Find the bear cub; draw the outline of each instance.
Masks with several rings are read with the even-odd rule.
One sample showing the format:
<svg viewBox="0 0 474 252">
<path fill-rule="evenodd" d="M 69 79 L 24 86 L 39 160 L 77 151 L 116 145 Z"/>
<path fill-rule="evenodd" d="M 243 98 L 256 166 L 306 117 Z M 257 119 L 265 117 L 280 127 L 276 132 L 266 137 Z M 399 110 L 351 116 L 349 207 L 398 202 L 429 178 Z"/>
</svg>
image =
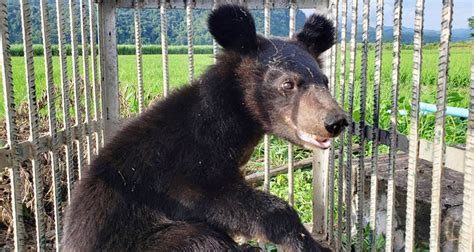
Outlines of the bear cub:
<svg viewBox="0 0 474 252">
<path fill-rule="evenodd" d="M 338 135 L 348 124 L 345 114 L 328 92 L 328 80 L 321 70 L 318 57 L 335 43 L 333 23 L 321 16 L 314 15 L 309 18 L 301 31 L 292 38 L 267 38 L 257 34 L 253 18 L 246 8 L 234 5 L 222 5 L 211 13 L 208 20 L 209 31 L 223 49 L 216 62 L 200 78 L 153 105 L 145 112 L 119 130 L 100 152 L 75 187 L 66 215 L 64 233 L 61 245 L 64 251 L 239 251 L 256 249 L 238 244 L 231 238 L 237 235 L 269 241 L 282 246 L 289 251 L 321 251 L 322 247 L 314 240 L 302 224 L 296 212 L 283 200 L 275 196 L 255 189 L 248 185 L 238 169 L 249 160 L 254 148 L 265 133 L 273 134 L 309 149 L 330 147 L 332 138 Z"/>
</svg>

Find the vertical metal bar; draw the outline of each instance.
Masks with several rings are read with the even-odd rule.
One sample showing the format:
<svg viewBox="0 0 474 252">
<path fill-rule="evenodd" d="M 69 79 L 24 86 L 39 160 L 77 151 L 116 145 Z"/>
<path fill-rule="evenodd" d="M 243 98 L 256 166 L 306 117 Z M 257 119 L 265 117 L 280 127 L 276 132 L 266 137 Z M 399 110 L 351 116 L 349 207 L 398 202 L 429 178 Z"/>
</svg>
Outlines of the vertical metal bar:
<svg viewBox="0 0 474 252">
<path fill-rule="evenodd" d="M 63 118 L 63 123 L 64 125 L 63 130 L 66 140 L 64 148 L 65 148 L 66 181 L 67 185 L 67 195 L 68 201 L 70 204 L 73 183 L 74 179 L 73 170 L 73 160 L 72 153 L 73 149 L 72 144 L 71 127 L 70 122 L 69 101 L 70 93 L 68 76 L 67 71 L 67 58 L 65 46 L 64 19 L 63 0 L 56 0 L 57 27 L 59 48 L 59 61 L 61 70 L 60 74 L 61 80 L 62 108 Z"/>
<path fill-rule="evenodd" d="M 466 143 L 466 153 L 465 158 L 463 204 L 463 209 L 462 224 L 460 232 L 460 251 L 474 251 L 474 209 L 473 211 L 474 203 L 474 133 L 474 57 L 471 59 L 471 76 L 470 99 L 470 109 L 468 121 L 468 127 Z M 474 50 L 471 50 L 472 57 L 474 55 Z"/>
<path fill-rule="evenodd" d="M 52 186 L 53 196 L 53 209 L 55 221 L 54 220 L 55 234 L 55 247 L 58 252 L 60 248 L 61 232 L 61 201 L 62 203 L 61 194 L 60 182 L 61 175 L 59 169 L 59 159 L 58 154 L 59 144 L 57 134 L 57 122 L 56 115 L 54 86 L 53 73 L 53 67 L 50 34 L 48 3 L 47 0 L 40 0 L 41 19 L 42 31 L 43 45 L 44 63 L 45 67 L 46 89 L 48 105 L 48 113 L 49 133 L 52 141 L 51 148 L 49 152 L 51 159 Z"/>
<path fill-rule="evenodd" d="M 415 216 L 416 194 L 416 174 L 418 165 L 419 147 L 419 137 L 418 133 L 419 125 L 419 109 L 421 80 L 422 56 L 424 5 L 425 0 L 417 0 L 416 3 L 414 37 L 413 75 L 412 98 L 411 110 L 409 144 L 409 159 L 407 177 L 407 196 L 406 221 L 405 244 L 406 251 L 412 251 L 415 249 L 414 244 Z"/>
<path fill-rule="evenodd" d="M 139 4 L 137 0 L 134 0 L 134 22 L 135 40 L 136 68 L 137 74 L 138 88 L 137 92 L 139 109 L 139 113 L 143 113 L 144 109 L 145 109 L 144 100 L 143 74 L 142 71 L 142 61 L 141 38 L 141 31 L 140 12 L 140 8 Z"/>
<path fill-rule="evenodd" d="M 108 141 L 113 132 L 117 129 L 119 122 L 119 95 L 118 72 L 116 30 L 116 10 L 115 1 L 107 2 L 101 1 L 98 6 L 99 10 L 99 24 L 100 60 L 101 91 L 102 103 L 102 117 L 104 128 L 103 133 L 104 141 Z"/>
<path fill-rule="evenodd" d="M 30 8 L 28 0 L 21 0 L 20 3 L 24 51 L 25 69 L 26 81 L 28 93 L 29 129 L 29 139 L 33 146 L 33 151 L 34 155 L 31 161 L 33 176 L 34 200 L 34 209 L 36 229 L 36 245 L 38 251 L 44 251 L 45 247 L 45 230 L 44 223 L 43 194 L 42 176 L 40 163 L 38 162 L 39 148 L 39 141 L 38 108 L 36 98 L 36 90 L 34 66 L 31 24 Z"/>
<path fill-rule="evenodd" d="M 293 145 L 290 143 L 288 143 L 288 189 L 288 202 L 292 207 L 294 203 L 294 175 L 293 170 L 294 166 L 293 151 Z"/>
<path fill-rule="evenodd" d="M 270 167 L 270 160 L 269 156 L 270 152 L 270 144 L 269 135 L 265 134 L 264 137 L 264 181 L 263 188 L 265 192 L 269 192 L 270 190 L 270 171 L 269 173 Z"/>
<path fill-rule="evenodd" d="M 450 50 L 449 49 L 451 34 L 453 6 L 453 0 L 443 0 L 442 20 L 441 25 L 440 50 L 438 72 L 437 108 L 436 115 L 434 144 L 433 155 L 433 173 L 432 186 L 431 209 L 430 232 L 430 251 L 440 251 L 439 241 L 440 243 L 441 203 L 441 182 L 444 170 L 445 150 L 445 113 L 447 97 L 447 92 L 448 70 Z"/>
<path fill-rule="evenodd" d="M 269 156 L 270 152 L 270 144 L 269 142 L 270 140 L 268 135 L 265 135 L 264 138 L 264 183 L 263 187 L 264 191 L 269 192 L 270 190 L 270 177 L 269 173 L 270 169 L 270 160 Z M 265 36 L 269 36 L 271 35 L 270 26 L 271 22 L 270 17 L 270 10 L 271 0 L 266 0 L 264 6 L 264 34 Z"/>
<path fill-rule="evenodd" d="M 338 167 L 338 219 L 338 223 L 336 245 L 336 250 L 341 250 L 342 246 L 343 208 L 343 189 L 344 171 L 343 173 L 344 165 L 344 146 L 345 132 L 343 131 L 340 136 L 339 139 Z M 341 7 L 341 13 L 342 17 L 341 22 L 341 41 L 340 74 L 340 104 L 344 109 L 345 105 L 345 95 L 346 73 L 346 40 L 347 18 L 347 0 L 342 0 Z"/>
<path fill-rule="evenodd" d="M 369 20 L 370 0 L 363 0 L 363 22 L 362 45 L 362 60 L 360 86 L 360 111 L 359 134 L 360 138 L 359 157 L 357 191 L 357 238 L 356 251 L 363 251 L 364 237 L 364 232 L 363 217 L 365 201 L 365 151 L 365 131 L 366 109 L 366 97 L 367 79 L 368 57 L 368 40 Z"/>
<path fill-rule="evenodd" d="M 393 50 L 392 73 L 392 91 L 391 95 L 392 101 L 391 113 L 390 130 L 389 166 L 389 172 L 387 190 L 387 209 L 386 242 L 386 251 L 392 251 L 393 249 L 394 216 L 395 210 L 395 166 L 397 147 L 397 131 L 398 99 L 399 87 L 400 51 L 402 16 L 402 0 L 395 0 L 394 7 L 394 21 Z"/>
<path fill-rule="evenodd" d="M 290 205 L 293 205 L 294 201 L 294 179 L 293 168 L 294 164 L 293 157 L 293 145 L 290 143 L 288 143 L 288 201 Z M 295 1 L 291 1 L 290 3 L 289 18 L 289 38 L 294 37 L 295 33 L 295 28 L 296 16 L 297 6 Z"/>
<path fill-rule="evenodd" d="M 161 35 L 160 33 L 161 39 L 162 52 L 163 78 L 163 94 L 166 98 L 169 92 L 169 80 L 168 59 L 168 40 L 167 33 L 168 29 L 167 16 L 167 5 L 166 1 L 161 1 L 160 6 L 160 15 Z"/>
<path fill-rule="evenodd" d="M 23 214 L 20 193 L 20 184 L 21 184 L 19 172 L 20 167 L 20 163 L 18 151 L 18 131 L 16 125 L 16 112 L 14 100 L 14 91 L 12 69 L 10 51 L 9 39 L 8 22 L 7 1 L 0 1 L 0 56 L 2 79 L 4 102 L 6 121 L 6 126 L 8 146 L 10 147 L 12 165 L 9 170 L 11 190 L 13 229 L 15 251 L 24 251 L 24 235 Z"/>
<path fill-rule="evenodd" d="M 335 142 L 330 151 L 329 165 L 328 186 L 328 202 L 329 206 L 327 215 L 328 217 L 328 242 L 332 245 L 334 241 L 334 207 L 335 203 L 334 199 L 335 179 Z M 335 99 L 336 95 L 336 85 L 337 77 L 336 79 L 337 70 L 336 66 L 338 47 L 338 32 L 334 32 L 334 37 L 335 45 L 331 49 L 331 54 L 330 65 L 331 69 L 330 78 L 330 88 L 331 94 Z M 332 0 L 330 6 L 332 15 L 332 19 L 334 23 L 335 31 L 338 31 L 338 20 L 339 0 Z"/>
<path fill-rule="evenodd" d="M 312 199 L 313 213 L 313 227 L 312 234 L 321 240 L 326 240 L 328 233 L 328 204 L 329 164 L 330 154 L 329 150 L 313 150 L 312 177 L 312 191 L 313 195 Z M 322 12 L 326 15 L 330 15 L 330 1 L 323 1 L 315 6 L 317 12 Z M 331 77 L 331 64 L 325 64 L 320 66 L 326 76 Z M 325 62 L 331 62 L 331 49 L 319 56 Z"/>
<path fill-rule="evenodd" d="M 99 123 L 100 117 L 99 113 L 100 91 L 98 86 L 98 82 L 97 55 L 97 38 L 96 34 L 97 24 L 95 4 L 95 0 L 89 0 L 89 4 L 90 36 L 90 47 L 91 59 L 92 81 L 93 103 L 94 119 L 99 127 L 96 130 L 95 134 L 96 142 L 95 144 L 96 152 L 98 155 L 101 144 L 101 126 L 100 128 L 101 123 Z"/>
<path fill-rule="evenodd" d="M 326 192 L 327 188 L 327 175 L 328 159 L 326 158 L 328 153 L 327 151 L 319 150 L 313 152 L 313 176 L 312 180 L 313 194 L 313 213 L 313 227 L 312 234 L 319 239 L 324 240 L 326 239 L 327 232 L 327 217 L 326 213 L 327 207 L 327 196 Z"/>
<path fill-rule="evenodd" d="M 76 17 L 75 4 L 75 0 L 69 0 L 70 29 L 71 44 L 72 52 L 72 68 L 73 74 L 74 96 L 75 125 L 75 126 L 80 134 L 76 141 L 77 151 L 77 160 L 78 164 L 79 180 L 82 176 L 82 173 L 84 165 L 83 142 L 82 117 L 80 106 L 81 99 L 80 94 L 80 84 L 81 78 L 79 70 L 79 61 L 77 49 L 76 24 L 75 17 Z"/>
<path fill-rule="evenodd" d="M 270 10 L 272 2 L 271 4 L 271 1 L 273 0 L 265 0 L 264 5 L 264 35 L 266 36 L 270 36 L 271 34 L 271 19 L 270 21 L 271 14 Z"/>
<path fill-rule="evenodd" d="M 90 104 L 90 76 L 89 61 L 88 38 L 88 22 L 86 12 L 87 4 L 87 0 L 80 0 L 80 15 L 81 37 L 82 49 L 83 71 L 83 78 L 82 78 L 84 90 L 85 102 L 85 121 L 86 126 L 82 128 L 82 135 L 85 135 L 86 141 L 87 159 L 87 163 L 90 164 L 92 157 L 92 140 L 90 132 L 88 128 L 90 124 Z M 81 139 L 83 138 L 81 135 Z"/>
<path fill-rule="evenodd" d="M 270 141 L 269 137 L 266 133 L 264 136 L 264 177 L 263 190 L 266 192 L 270 192 Z M 270 13 L 270 9 L 271 1 L 273 0 L 265 0 L 264 5 L 264 34 L 265 36 L 269 36 L 271 35 L 270 24 L 271 26 Z M 217 49 L 217 47 L 215 41 L 214 42 L 214 55 L 216 55 Z M 265 248 L 261 246 L 264 250 Z"/>
<path fill-rule="evenodd" d="M 193 81 L 194 77 L 194 66 L 193 45 L 193 4 L 194 4 L 193 0 L 188 0 L 186 6 L 186 18 L 187 32 L 188 54 L 188 67 L 189 81 L 190 85 Z"/>
<path fill-rule="evenodd" d="M 290 1 L 289 18 L 289 36 L 290 38 L 294 36 L 295 34 L 295 28 L 296 16 L 297 6 L 295 1 Z"/>
<path fill-rule="evenodd" d="M 346 190 L 345 193 L 345 204 L 346 208 L 345 217 L 346 244 L 345 248 L 346 252 L 351 250 L 351 232 L 352 226 L 351 222 L 352 200 L 352 132 L 354 132 L 353 122 L 353 115 L 355 83 L 355 70 L 356 72 L 355 64 L 356 60 L 357 28 L 358 6 L 358 0 L 352 0 L 352 18 L 350 46 L 350 64 L 349 68 L 348 91 L 348 103 L 349 107 L 348 109 L 349 125 L 347 137 L 346 166 L 344 167 L 345 173 Z"/>
<path fill-rule="evenodd" d="M 218 51 L 218 46 L 217 42 L 213 39 L 213 55 L 214 63 L 216 63 Z M 217 6 L 217 0 L 213 0 L 213 5 L 212 10 L 214 10 Z"/>
<path fill-rule="evenodd" d="M 377 0 L 376 21 L 376 33 L 375 56 L 374 90 L 373 121 L 372 144 L 371 171 L 370 200 L 370 214 L 371 240 L 371 251 L 375 252 L 376 250 L 375 242 L 376 238 L 376 229 L 377 195 L 378 180 L 377 182 L 378 159 L 379 126 L 380 96 L 380 91 L 382 67 L 383 39 L 384 8 L 384 0 Z"/>
</svg>

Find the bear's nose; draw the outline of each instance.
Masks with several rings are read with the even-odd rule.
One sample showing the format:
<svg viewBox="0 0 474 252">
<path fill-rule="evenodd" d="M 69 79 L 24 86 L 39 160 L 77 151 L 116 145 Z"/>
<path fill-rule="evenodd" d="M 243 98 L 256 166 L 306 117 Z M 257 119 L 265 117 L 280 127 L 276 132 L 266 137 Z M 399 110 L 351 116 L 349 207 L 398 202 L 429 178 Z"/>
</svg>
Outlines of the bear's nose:
<svg viewBox="0 0 474 252">
<path fill-rule="evenodd" d="M 343 114 L 333 114 L 327 116 L 324 123 L 326 130 L 334 136 L 336 136 L 340 133 L 341 133 L 344 128 L 349 125 L 345 115 Z"/>
</svg>

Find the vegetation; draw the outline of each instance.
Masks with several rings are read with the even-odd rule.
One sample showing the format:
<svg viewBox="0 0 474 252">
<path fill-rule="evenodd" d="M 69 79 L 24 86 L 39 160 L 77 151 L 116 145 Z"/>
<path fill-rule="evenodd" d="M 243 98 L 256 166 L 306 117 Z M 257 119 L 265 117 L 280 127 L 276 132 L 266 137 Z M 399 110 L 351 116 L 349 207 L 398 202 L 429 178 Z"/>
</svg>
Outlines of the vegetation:
<svg viewBox="0 0 474 252">
<path fill-rule="evenodd" d="M 140 14 L 141 18 L 141 35 L 143 44 L 161 44 L 160 9 L 143 9 Z M 169 45 L 187 45 L 187 34 L 185 14 L 185 10 L 171 9 L 167 11 L 168 28 L 167 33 Z M 117 44 L 134 44 L 134 28 L 133 9 L 118 9 L 117 14 Z M 212 38 L 207 29 L 207 16 L 210 10 L 195 9 L 193 12 L 193 42 L 197 45 L 207 45 L 212 44 Z M 22 44 L 22 39 L 21 20 L 19 3 L 15 1 L 8 1 L 8 16 L 10 36 L 10 40 L 12 44 Z M 271 31 L 273 35 L 280 36 L 288 36 L 289 32 L 289 9 L 280 9 L 271 11 Z M 38 44 L 42 43 L 39 1 L 32 1 L 31 5 L 32 21 L 32 39 L 33 43 Z M 54 1 L 50 0 L 49 9 L 49 16 L 51 31 L 51 40 L 53 44 L 57 44 L 56 11 Z M 255 19 L 255 22 L 259 32 L 263 33 L 263 10 L 258 11 L 252 11 Z M 66 42 L 70 42 L 70 34 L 69 11 L 66 5 L 65 8 L 66 22 L 65 26 Z M 305 20 L 304 12 L 298 11 L 296 18 L 296 28 L 299 29 L 303 24 Z M 76 27 L 80 26 L 79 13 L 79 5 L 76 5 Z M 81 41 L 80 36 L 77 41 Z"/>
<path fill-rule="evenodd" d="M 469 26 L 472 31 L 474 28 L 474 16 L 473 16 L 469 18 L 468 21 Z M 469 34 L 472 36 L 470 37 L 474 37 L 474 33 Z"/>
<path fill-rule="evenodd" d="M 136 50 L 134 45 L 129 45 L 126 44 L 122 45 L 117 45 L 117 53 L 120 55 L 135 55 Z M 162 54 L 162 49 L 161 45 L 142 45 L 142 54 Z M 210 45 L 194 45 L 193 48 L 193 54 L 213 54 L 213 47 Z M 187 54 L 188 50 L 188 47 L 184 45 L 172 45 L 168 47 L 168 54 Z M 10 52 L 12 56 L 24 56 L 24 51 L 22 44 L 14 44 L 10 46 Z M 33 44 L 33 56 L 43 56 L 43 45 L 39 44 Z M 51 45 L 51 51 L 53 56 L 59 56 L 59 45 Z M 66 55 L 72 56 L 72 48 L 70 44 L 65 46 Z M 82 46 L 79 45 L 77 49 L 78 55 L 82 55 Z M 90 47 L 88 51 L 90 54 Z"/>
</svg>

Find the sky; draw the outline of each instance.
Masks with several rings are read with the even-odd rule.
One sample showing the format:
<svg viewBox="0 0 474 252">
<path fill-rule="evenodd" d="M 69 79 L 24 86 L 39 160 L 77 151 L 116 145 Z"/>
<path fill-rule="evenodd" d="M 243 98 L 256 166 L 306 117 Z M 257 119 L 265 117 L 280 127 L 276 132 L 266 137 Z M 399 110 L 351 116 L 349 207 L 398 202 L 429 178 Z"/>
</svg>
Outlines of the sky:
<svg viewBox="0 0 474 252">
<path fill-rule="evenodd" d="M 469 28 L 467 19 L 471 16 L 474 16 L 474 0 L 454 0 L 453 21 L 453 29 L 465 28 Z M 424 29 L 436 30 L 440 30 L 441 20 L 442 0 L 425 0 Z M 415 6 L 416 0 L 403 0 L 402 19 L 402 26 L 413 28 L 415 17 Z M 393 12 L 394 0 L 384 0 L 384 26 L 393 26 Z M 376 18 L 376 0 L 370 0 L 370 26 L 375 28 Z M 363 1 L 359 0 L 359 5 L 358 9 L 359 17 L 359 24 L 361 21 L 363 6 Z M 348 15 L 350 18 L 351 12 L 351 0 L 348 0 Z M 302 10 L 307 14 L 313 13 L 315 10 Z"/>
</svg>

